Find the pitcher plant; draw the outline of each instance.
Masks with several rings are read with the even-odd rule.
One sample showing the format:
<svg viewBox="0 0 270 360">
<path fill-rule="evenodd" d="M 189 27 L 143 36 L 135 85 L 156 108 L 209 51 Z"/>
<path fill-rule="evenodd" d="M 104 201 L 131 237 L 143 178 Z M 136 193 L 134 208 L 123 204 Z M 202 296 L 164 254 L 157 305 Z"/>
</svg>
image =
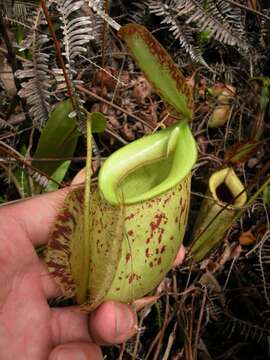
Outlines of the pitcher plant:
<svg viewBox="0 0 270 360">
<path fill-rule="evenodd" d="M 194 244 L 191 246 L 190 253 L 195 262 L 202 260 L 222 242 L 230 225 L 234 222 L 237 215 L 246 203 L 247 201 L 247 194 L 244 186 L 233 170 L 233 168 L 224 168 L 213 173 L 210 178 L 208 184 L 208 189 L 206 193 L 206 197 L 203 201 L 197 218 L 195 223 L 193 237 Z"/>
<path fill-rule="evenodd" d="M 69 192 L 52 228 L 46 259 L 49 268 L 66 297 L 74 297 L 87 311 L 91 311 L 106 299 L 130 302 L 143 296 L 156 287 L 172 265 L 184 236 L 189 208 L 191 170 L 197 158 L 196 144 L 188 125 L 192 112 L 192 102 L 191 93 L 183 76 L 165 50 L 144 27 L 133 24 L 120 29 L 120 35 L 125 41 L 138 64 L 161 96 L 181 119 L 177 124 L 144 137 L 125 146 L 108 157 L 100 169 L 97 184 L 91 183 L 87 191 L 87 186 L 90 182 L 89 170 L 90 166 L 86 167 L 86 186 L 80 186 Z M 88 161 L 92 154 L 89 148 Z"/>
</svg>

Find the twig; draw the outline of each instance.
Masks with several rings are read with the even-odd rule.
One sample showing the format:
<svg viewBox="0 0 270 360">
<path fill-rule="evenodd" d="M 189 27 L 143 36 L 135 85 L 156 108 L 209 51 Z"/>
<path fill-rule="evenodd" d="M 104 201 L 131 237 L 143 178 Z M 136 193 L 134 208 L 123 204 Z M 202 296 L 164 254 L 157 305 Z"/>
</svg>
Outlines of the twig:
<svg viewBox="0 0 270 360">
<path fill-rule="evenodd" d="M 109 134 L 113 137 L 119 141 L 124 145 L 128 144 L 129 143 L 120 136 L 111 130 L 109 129 L 105 129 L 105 132 Z"/>
<path fill-rule="evenodd" d="M 22 191 L 21 193 L 21 189 L 16 177 L 15 176 L 9 167 L 5 166 L 5 165 L 0 163 L 0 167 L 2 167 L 6 173 L 8 177 L 13 183 L 15 186 L 15 187 L 20 195 L 21 199 L 22 198 L 24 197 Z"/>
<path fill-rule="evenodd" d="M 175 339 L 177 324 L 177 322 L 175 322 L 173 330 L 170 335 L 168 341 L 166 349 L 163 357 L 162 360 L 168 360 L 169 358 L 169 357 L 171 350 L 172 347 Z"/>
<path fill-rule="evenodd" d="M 206 299 L 207 295 L 207 291 L 205 289 L 200 312 L 200 313 L 199 317 L 196 331 L 194 344 L 193 359 L 196 360 L 197 358 L 197 349 L 199 341 L 200 332 L 201 328 L 201 325 L 205 308 Z"/>
<path fill-rule="evenodd" d="M 150 356 L 150 354 L 151 354 L 154 347 L 158 341 L 161 335 L 161 330 L 160 330 L 153 341 L 152 342 L 144 359 L 144 360 L 148 360 Z"/>
<path fill-rule="evenodd" d="M 13 158 L 16 159 L 25 166 L 29 168 L 35 172 L 45 177 L 49 180 L 53 182 L 62 188 L 63 186 L 62 184 L 57 181 L 53 179 L 44 172 L 38 169 L 24 160 L 24 157 L 18 152 L 10 146 L 2 141 L 0 141 L 0 148 Z"/>
<path fill-rule="evenodd" d="M 194 318 L 194 306 L 195 298 L 196 294 L 193 294 L 190 309 L 190 320 L 189 325 L 187 328 L 187 341 L 187 355 L 188 353 L 187 359 L 190 360 L 195 360 L 197 359 L 193 358 L 192 345 L 193 334 Z"/>
<path fill-rule="evenodd" d="M 145 319 L 151 310 L 151 306 L 153 306 L 152 305 L 148 306 L 142 311 L 140 319 L 138 326 L 139 329 L 136 336 L 135 344 L 132 356 L 132 360 L 136 360 L 137 358 L 137 353 L 139 345 L 140 335 L 141 337 L 141 331 L 144 319 Z"/>
<path fill-rule="evenodd" d="M 15 132 L 17 133 L 11 133 L 10 135 L 10 133 L 6 135 L 5 134 L 2 136 L 0 136 L 0 141 L 11 138 L 17 136 L 17 137 L 21 134 L 31 130 L 34 127 L 32 126 L 27 128 L 26 128 L 22 130 Z"/>
<path fill-rule="evenodd" d="M 169 297 L 170 296 L 166 295 L 166 305 L 164 319 L 163 325 L 161 330 L 159 339 L 156 350 L 154 355 L 153 360 L 157 360 L 159 356 L 161 347 L 162 345 L 162 341 L 164 337 L 165 331 L 167 327 L 170 320 L 167 318 L 169 318 Z M 170 317 L 171 319 L 172 317 L 172 316 Z"/>
<path fill-rule="evenodd" d="M 48 158 L 44 157 L 40 158 L 28 157 L 24 157 L 24 160 L 27 161 L 50 162 L 68 161 L 77 162 L 83 162 L 86 160 L 86 156 L 82 156 L 80 157 L 50 157 Z M 6 163 L 11 162 L 16 162 L 16 159 L 12 159 L 3 157 L 0 157 L 0 162 Z M 97 160 L 94 156 L 93 161 L 96 160 Z M 103 157 L 102 160 L 104 160 L 107 158 Z"/>
<path fill-rule="evenodd" d="M 117 105 L 111 102 L 96 94 L 91 91 L 80 85 L 75 85 L 76 89 L 98 100 L 105 103 L 110 106 L 122 112 L 140 122 L 152 130 L 154 129 L 153 126 L 152 126 L 142 119 L 133 114 Z"/>
</svg>

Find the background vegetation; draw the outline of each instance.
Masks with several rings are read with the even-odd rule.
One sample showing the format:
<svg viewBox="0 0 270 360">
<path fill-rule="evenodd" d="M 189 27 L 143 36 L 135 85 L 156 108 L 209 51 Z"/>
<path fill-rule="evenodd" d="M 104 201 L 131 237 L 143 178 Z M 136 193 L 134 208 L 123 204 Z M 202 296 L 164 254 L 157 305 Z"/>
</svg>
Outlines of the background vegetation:
<svg viewBox="0 0 270 360">
<path fill-rule="evenodd" d="M 47 0 L 46 5 L 49 12 L 50 27 L 37 1 L 1 1 L 0 26 L 0 161 L 1 203 L 49 191 L 68 184 L 80 168 L 84 167 L 85 155 L 84 124 L 82 117 L 82 106 L 89 111 L 100 111 L 105 115 L 107 122 L 105 131 L 95 134 L 93 169 L 96 175 L 104 158 L 121 146 L 162 126 L 168 126 L 175 121 L 132 60 L 123 44 L 116 35 L 114 21 L 122 25 L 132 21 L 145 25 L 161 42 L 182 70 L 193 89 L 195 101 L 195 117 L 191 127 L 198 143 L 199 158 L 193 173 L 191 210 L 185 244 L 189 244 L 192 238 L 193 226 L 206 190 L 209 175 L 225 166 L 232 166 L 245 185 L 250 201 L 238 221 L 231 225 L 221 246 L 200 264 L 191 265 L 187 262 L 170 273 L 157 290 L 161 298 L 154 304 L 139 312 L 140 328 L 136 337 L 126 344 L 105 350 L 108 359 L 216 359 L 269 359 L 270 311 L 269 277 L 270 255 L 269 209 L 270 199 L 270 186 L 261 187 L 269 178 L 269 160 L 270 6 L 269 1 L 257 0 L 134 0 Z M 211 125 L 215 109 L 224 107 L 222 125 Z M 219 98 L 220 90 L 230 89 L 228 102 Z M 51 34 L 52 29 L 58 40 L 58 47 Z"/>
</svg>

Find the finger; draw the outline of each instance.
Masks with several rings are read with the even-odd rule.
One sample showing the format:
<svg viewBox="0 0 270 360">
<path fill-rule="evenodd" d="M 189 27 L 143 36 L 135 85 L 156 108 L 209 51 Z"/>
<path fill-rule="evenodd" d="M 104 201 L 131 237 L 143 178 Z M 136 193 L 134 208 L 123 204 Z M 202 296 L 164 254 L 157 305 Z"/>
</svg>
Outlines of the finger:
<svg viewBox="0 0 270 360">
<path fill-rule="evenodd" d="M 80 185 L 84 183 L 85 181 L 85 168 L 84 168 L 80 170 L 75 176 L 72 180 L 71 185 Z"/>
<path fill-rule="evenodd" d="M 124 342 L 135 333 L 137 321 L 136 316 L 131 307 L 131 306 L 111 301 L 109 301 L 104 303 L 95 311 L 90 315 L 90 320 L 84 313 L 80 312 L 78 307 L 56 308 L 52 309 L 52 338 L 54 343 L 58 345 L 76 341 L 77 342 L 93 341 L 99 344 L 112 344 Z"/>
<path fill-rule="evenodd" d="M 88 342 L 92 340 L 90 336 L 88 325 L 88 316 L 80 311 L 78 307 L 72 306 L 73 307 L 57 308 L 51 308 L 51 322 L 52 336 L 52 340 L 55 345 L 65 344 L 71 342 Z"/>
<path fill-rule="evenodd" d="M 98 346 L 92 343 L 80 342 L 76 342 L 78 343 L 71 343 L 63 345 L 58 346 L 53 350 L 49 356 L 49 360 L 102 360 L 103 358 L 101 350 Z"/>
<path fill-rule="evenodd" d="M 91 336 L 95 342 L 102 345 L 107 344 L 115 344 L 124 342 L 134 335 L 137 329 L 137 320 L 136 315 L 131 306 L 113 301 L 109 301 L 104 303 L 94 312 L 90 315 L 89 326 Z"/>
<path fill-rule="evenodd" d="M 173 267 L 175 267 L 179 265 L 183 262 L 185 255 L 186 251 L 184 246 L 182 244 L 175 259 L 173 265 Z"/>
<path fill-rule="evenodd" d="M 34 245 L 40 245 L 47 242 L 50 228 L 69 189 L 68 187 L 54 192 L 38 196 L 18 202 L 14 204 L 4 206 L 0 208 L 0 217 L 4 217 L 8 221 L 9 218 L 17 220 L 16 222 L 26 234 Z"/>
</svg>

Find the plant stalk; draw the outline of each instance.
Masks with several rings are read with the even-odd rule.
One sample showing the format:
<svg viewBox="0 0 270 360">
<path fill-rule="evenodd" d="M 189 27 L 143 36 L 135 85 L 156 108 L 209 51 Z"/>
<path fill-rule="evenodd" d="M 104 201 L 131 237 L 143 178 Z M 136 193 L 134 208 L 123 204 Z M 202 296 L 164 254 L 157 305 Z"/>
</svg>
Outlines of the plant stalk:
<svg viewBox="0 0 270 360">
<path fill-rule="evenodd" d="M 85 177 L 84 200 L 83 223 L 83 243 L 84 253 L 82 269 L 83 269 L 82 280 L 81 293 L 77 297 L 79 303 L 82 303 L 86 301 L 88 287 L 89 273 L 88 268 L 89 270 L 90 255 L 89 238 L 91 230 L 91 225 L 90 208 L 91 210 L 90 201 L 91 192 L 92 160 L 92 138 L 91 113 L 87 113 L 86 118 L 86 137 L 87 145 L 86 143 L 87 150 L 87 154 L 85 172 Z"/>
</svg>

